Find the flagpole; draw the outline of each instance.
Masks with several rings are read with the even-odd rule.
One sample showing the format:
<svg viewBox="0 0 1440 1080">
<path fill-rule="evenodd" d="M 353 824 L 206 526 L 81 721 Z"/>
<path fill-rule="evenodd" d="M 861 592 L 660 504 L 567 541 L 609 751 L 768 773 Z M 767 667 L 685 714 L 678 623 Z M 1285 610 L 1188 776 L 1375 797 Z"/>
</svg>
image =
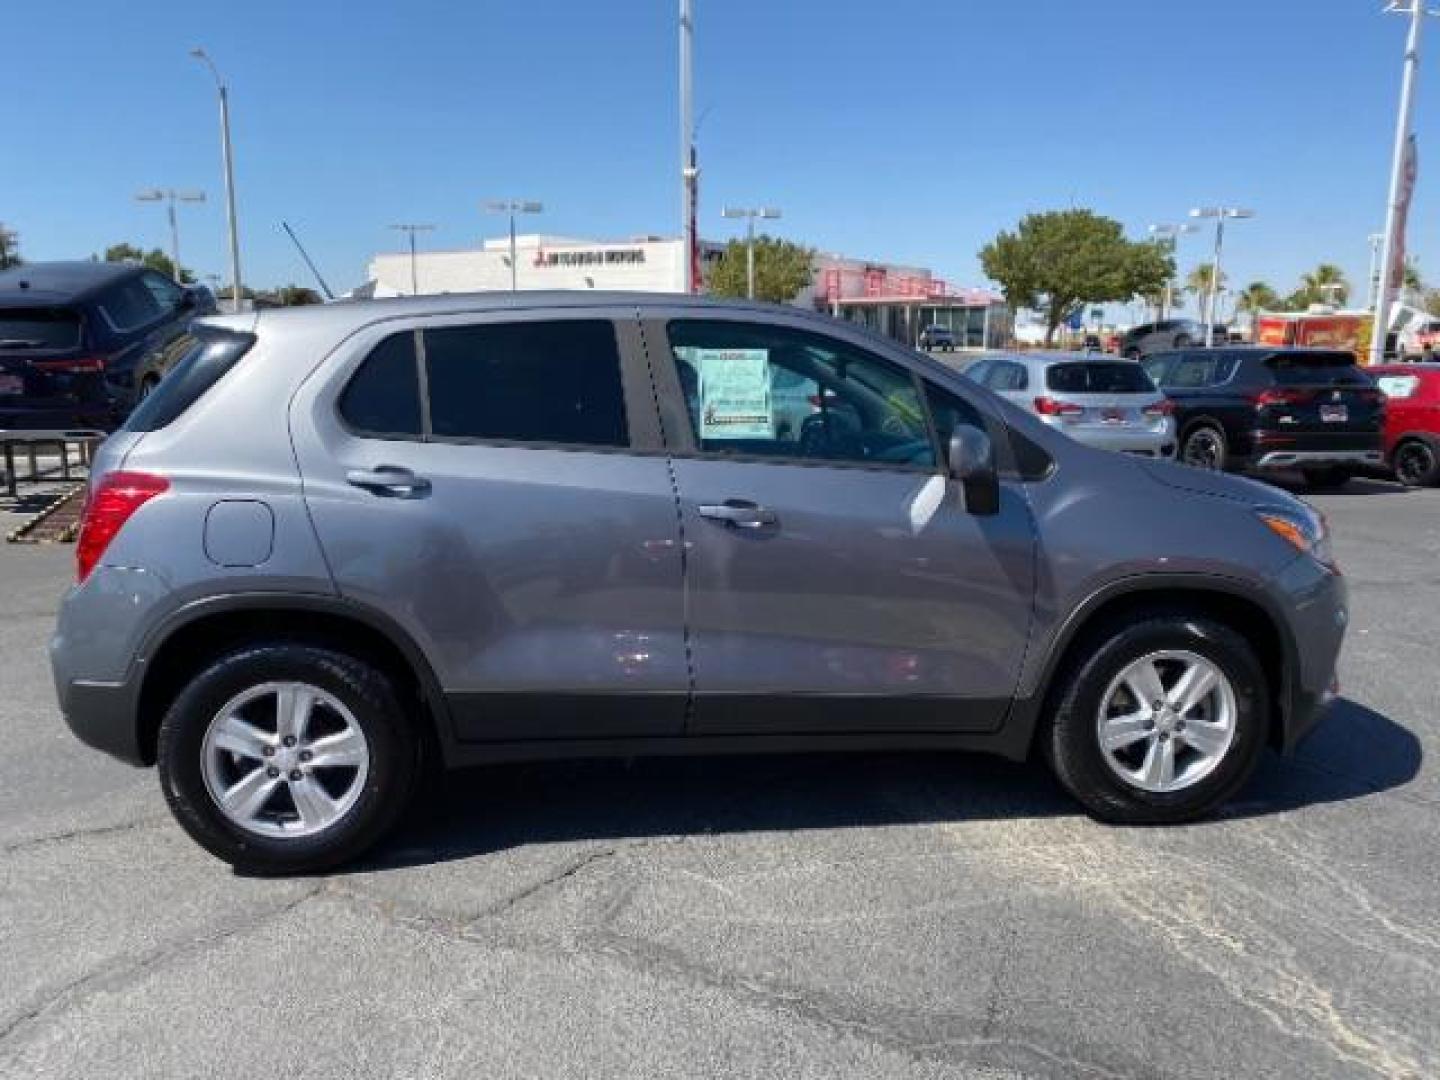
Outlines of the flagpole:
<svg viewBox="0 0 1440 1080">
<path fill-rule="evenodd" d="M 1401 91 L 1394 145 L 1381 260 L 1379 285 L 1371 337 L 1369 363 L 1382 364 L 1388 332 L 1392 288 L 1400 283 L 1396 279 L 1403 274 L 1403 266 L 1398 269 L 1392 264 L 1399 258 L 1403 259 L 1404 244 L 1403 229 L 1408 208 L 1409 190 L 1413 185 L 1413 172 L 1408 186 L 1405 175 L 1414 169 L 1414 147 L 1411 131 L 1414 83 L 1418 66 L 1421 28 L 1425 14 L 1425 0 L 1410 0 L 1409 14 L 1411 19 L 1405 50 Z M 1407 10 L 1392 2 L 1389 11 Z"/>
</svg>

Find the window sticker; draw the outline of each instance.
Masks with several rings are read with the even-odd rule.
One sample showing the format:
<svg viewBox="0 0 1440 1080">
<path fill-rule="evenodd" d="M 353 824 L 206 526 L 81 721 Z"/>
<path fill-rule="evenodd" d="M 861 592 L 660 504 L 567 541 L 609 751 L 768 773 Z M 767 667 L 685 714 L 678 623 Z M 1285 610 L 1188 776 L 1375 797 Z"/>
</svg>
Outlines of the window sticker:
<svg viewBox="0 0 1440 1080">
<path fill-rule="evenodd" d="M 1417 377 L 1412 375 L 1399 375 L 1397 376 L 1382 376 L 1376 379 L 1377 386 L 1387 398 L 1400 399 L 1408 398 L 1414 393 L 1419 381 Z"/>
<path fill-rule="evenodd" d="M 693 350 L 699 363 L 701 409 L 699 434 L 702 441 L 712 439 L 774 439 L 774 433 L 768 353 L 766 349 L 705 349 Z"/>
</svg>

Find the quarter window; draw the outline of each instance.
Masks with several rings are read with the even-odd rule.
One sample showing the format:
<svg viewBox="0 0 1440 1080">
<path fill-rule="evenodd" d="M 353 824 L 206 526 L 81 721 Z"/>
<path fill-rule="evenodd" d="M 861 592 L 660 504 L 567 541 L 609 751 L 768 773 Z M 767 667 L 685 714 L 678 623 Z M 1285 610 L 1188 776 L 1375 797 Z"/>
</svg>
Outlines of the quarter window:
<svg viewBox="0 0 1440 1080">
<path fill-rule="evenodd" d="M 358 433 L 384 437 L 419 437 L 422 433 L 422 425 L 414 331 L 408 331 L 387 337 L 370 353 L 347 385 L 340 398 L 339 411 L 346 424 Z"/>
<path fill-rule="evenodd" d="M 154 321 L 161 316 L 161 308 L 151 291 L 139 276 L 127 280 L 107 293 L 99 305 L 107 320 L 116 331 L 126 331 L 138 328 Z"/>
<path fill-rule="evenodd" d="M 698 447 L 704 452 L 776 458 L 934 468 L 935 462 L 924 409 L 910 372 L 864 350 L 819 334 L 777 326 L 699 320 L 671 322 L 669 332 L 672 353 Z"/>
<path fill-rule="evenodd" d="M 155 272 L 148 272 L 142 275 L 142 281 L 153 297 L 159 310 L 167 312 L 178 308 L 183 294 L 183 290 L 167 278 Z"/>
</svg>

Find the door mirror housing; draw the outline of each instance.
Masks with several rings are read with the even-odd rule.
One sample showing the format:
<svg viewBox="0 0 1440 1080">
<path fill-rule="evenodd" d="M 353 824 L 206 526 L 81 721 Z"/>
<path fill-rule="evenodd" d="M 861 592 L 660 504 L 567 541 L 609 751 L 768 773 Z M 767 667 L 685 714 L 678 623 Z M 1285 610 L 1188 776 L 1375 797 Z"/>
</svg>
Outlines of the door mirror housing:
<svg viewBox="0 0 1440 1080">
<path fill-rule="evenodd" d="M 966 512 L 978 515 L 990 515 L 998 512 L 1000 492 L 992 439 L 987 433 L 970 424 L 957 424 L 951 437 L 948 449 L 948 466 L 951 477 L 961 484 Z"/>
</svg>

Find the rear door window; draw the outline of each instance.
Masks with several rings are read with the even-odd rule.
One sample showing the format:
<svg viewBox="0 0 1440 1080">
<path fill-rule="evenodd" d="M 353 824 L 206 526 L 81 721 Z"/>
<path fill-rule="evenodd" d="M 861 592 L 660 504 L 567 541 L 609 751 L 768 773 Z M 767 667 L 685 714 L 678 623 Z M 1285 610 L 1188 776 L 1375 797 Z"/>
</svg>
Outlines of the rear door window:
<svg viewBox="0 0 1440 1080">
<path fill-rule="evenodd" d="M 255 341 L 254 335 L 221 330 L 207 329 L 197 333 L 190 349 L 131 414 L 123 429 L 132 432 L 149 432 L 164 428 L 185 412 L 238 363 Z"/>
<path fill-rule="evenodd" d="M 1154 384 L 1140 365 L 1127 362 L 1060 363 L 1049 367 L 1046 373 L 1047 388 L 1054 392 L 1079 394 L 1094 393 L 1146 393 L 1155 391 Z"/>
<path fill-rule="evenodd" d="M 1222 354 L 1208 351 L 1182 354 L 1171 366 L 1163 377 L 1162 387 L 1180 389 L 1207 388 L 1226 381 L 1233 367 L 1233 361 Z"/>
<path fill-rule="evenodd" d="M 22 308 L 0 309 L 0 350 L 41 349 L 57 350 L 75 348 L 80 344 L 81 321 L 77 311 L 67 308 Z"/>
</svg>

